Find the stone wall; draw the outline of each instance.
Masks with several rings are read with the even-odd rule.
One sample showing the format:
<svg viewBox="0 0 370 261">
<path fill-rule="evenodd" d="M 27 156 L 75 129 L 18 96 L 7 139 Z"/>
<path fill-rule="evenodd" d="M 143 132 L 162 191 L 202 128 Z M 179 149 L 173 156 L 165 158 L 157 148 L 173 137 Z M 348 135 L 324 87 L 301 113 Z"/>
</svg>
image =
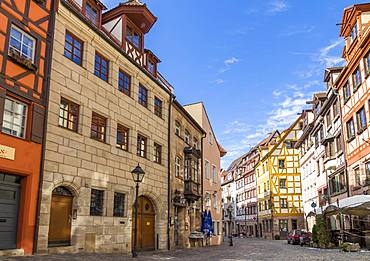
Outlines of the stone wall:
<svg viewBox="0 0 370 261">
<path fill-rule="evenodd" d="M 134 185 L 130 171 L 139 163 L 146 173 L 144 180 L 140 186 L 140 195 L 146 195 L 154 204 L 156 211 L 155 236 L 159 235 L 159 242 L 155 242 L 161 250 L 167 247 L 167 174 L 168 114 L 169 94 L 141 70 L 98 35 L 74 14 L 67 10 L 64 5 L 60 3 L 56 21 L 48 118 L 46 149 L 45 154 L 45 168 L 42 189 L 42 198 L 38 239 L 38 253 L 45 253 L 49 251 L 48 238 L 52 192 L 54 188 L 62 185 L 68 188 L 74 195 L 73 209 L 78 213 L 72 221 L 71 246 L 60 250 L 72 252 L 81 251 L 110 252 L 131 252 L 132 214 L 132 207 L 134 200 Z M 62 97 L 80 105 L 78 131 L 74 132 L 58 126 L 60 101 Z M 63 56 L 66 29 L 71 32 L 84 42 L 82 67 Z M 105 143 L 90 139 L 90 133 L 92 111 L 107 117 L 107 134 Z M 104 216 L 90 216 L 90 200 L 91 188 L 104 189 Z M 109 59 L 109 79 L 107 83 L 94 75 L 95 50 Z M 117 122 L 129 128 L 129 150 L 124 151 L 116 147 L 116 134 Z M 132 76 L 131 97 L 118 91 L 118 72 L 120 67 Z M 113 217 L 113 202 L 114 192 L 126 193 L 125 217 Z M 136 155 L 138 132 L 148 138 L 147 158 L 141 158 Z M 148 109 L 138 103 L 138 86 L 140 82 L 149 90 Z M 154 95 L 163 101 L 163 118 L 155 116 L 153 106 Z M 153 163 L 154 141 L 162 146 L 162 164 Z"/>
</svg>

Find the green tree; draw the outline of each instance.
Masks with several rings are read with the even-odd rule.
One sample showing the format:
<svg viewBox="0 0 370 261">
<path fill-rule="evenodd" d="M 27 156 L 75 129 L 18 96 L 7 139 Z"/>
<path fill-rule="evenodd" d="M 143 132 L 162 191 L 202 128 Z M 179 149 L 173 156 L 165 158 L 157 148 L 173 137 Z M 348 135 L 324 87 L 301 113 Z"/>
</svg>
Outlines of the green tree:
<svg viewBox="0 0 370 261">
<path fill-rule="evenodd" d="M 330 240 L 329 236 L 328 231 L 325 220 L 323 216 L 324 215 L 317 215 L 316 218 L 317 239 L 318 242 L 320 247 L 328 247 Z"/>
</svg>

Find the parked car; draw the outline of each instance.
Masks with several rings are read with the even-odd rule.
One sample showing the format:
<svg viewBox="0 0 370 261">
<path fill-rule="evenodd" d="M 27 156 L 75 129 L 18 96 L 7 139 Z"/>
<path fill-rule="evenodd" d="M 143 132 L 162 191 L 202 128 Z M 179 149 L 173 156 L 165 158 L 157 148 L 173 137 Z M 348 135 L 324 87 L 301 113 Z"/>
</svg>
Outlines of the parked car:
<svg viewBox="0 0 370 261">
<path fill-rule="evenodd" d="M 309 243 L 311 239 L 311 233 L 305 231 L 299 230 L 291 230 L 293 231 L 289 232 L 287 239 L 288 244 L 299 244 L 302 246 L 305 244 L 309 244 Z"/>
</svg>

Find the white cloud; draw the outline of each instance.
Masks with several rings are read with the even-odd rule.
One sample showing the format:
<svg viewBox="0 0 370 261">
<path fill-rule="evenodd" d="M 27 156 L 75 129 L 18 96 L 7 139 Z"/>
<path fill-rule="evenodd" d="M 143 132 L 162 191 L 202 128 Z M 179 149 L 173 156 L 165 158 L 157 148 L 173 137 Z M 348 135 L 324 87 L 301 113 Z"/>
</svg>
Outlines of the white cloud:
<svg viewBox="0 0 370 261">
<path fill-rule="evenodd" d="M 232 57 L 224 61 L 224 63 L 226 66 L 230 66 L 231 65 L 239 62 L 239 59 L 235 57 Z"/>
<path fill-rule="evenodd" d="M 220 85 L 224 83 L 225 81 L 224 80 L 219 78 L 220 79 L 217 79 L 213 82 L 216 83 L 218 85 Z"/>
<path fill-rule="evenodd" d="M 269 3 L 269 7 L 267 11 L 267 14 L 273 15 L 279 13 L 287 11 L 290 8 L 284 0 L 274 0 Z"/>
<path fill-rule="evenodd" d="M 279 35 L 281 36 L 291 36 L 299 34 L 305 34 L 310 33 L 316 28 L 313 26 L 305 26 L 301 27 L 293 27 L 289 28 L 284 32 Z"/>
<path fill-rule="evenodd" d="M 343 45 L 344 41 L 341 39 L 339 39 L 324 47 L 320 49 L 316 58 L 318 62 L 322 65 L 326 67 L 331 67 L 341 65 L 344 61 L 341 57 L 330 54 L 332 50 L 333 50 L 338 47 Z"/>
<path fill-rule="evenodd" d="M 220 68 L 218 71 L 219 74 L 225 73 L 226 72 L 230 70 L 231 70 L 231 66 L 235 64 L 240 62 L 240 59 L 237 58 L 233 56 L 225 60 L 224 61 L 224 67 Z"/>
</svg>

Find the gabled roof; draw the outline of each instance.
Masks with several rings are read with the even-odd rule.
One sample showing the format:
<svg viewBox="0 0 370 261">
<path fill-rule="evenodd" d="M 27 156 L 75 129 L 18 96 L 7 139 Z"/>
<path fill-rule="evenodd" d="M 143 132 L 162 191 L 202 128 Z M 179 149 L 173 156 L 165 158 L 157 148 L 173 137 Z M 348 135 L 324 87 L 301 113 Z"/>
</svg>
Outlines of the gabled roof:
<svg viewBox="0 0 370 261">
<path fill-rule="evenodd" d="M 362 4 L 356 4 L 346 8 L 345 9 L 343 13 L 342 21 L 340 31 L 340 36 L 345 37 L 349 35 L 351 28 L 352 22 L 355 18 L 357 14 L 358 11 L 363 12 L 365 12 L 370 11 L 370 3 L 364 3 Z"/>
<path fill-rule="evenodd" d="M 279 131 L 277 130 L 275 130 L 271 133 L 264 139 L 259 143 L 258 143 L 256 147 L 264 147 L 268 145 L 271 141 L 280 135 Z"/>
<path fill-rule="evenodd" d="M 329 82 L 329 76 L 333 73 L 340 73 L 343 69 L 345 67 L 334 67 L 330 68 L 326 68 L 324 72 L 324 77 L 323 81 L 325 82 Z"/>
</svg>

